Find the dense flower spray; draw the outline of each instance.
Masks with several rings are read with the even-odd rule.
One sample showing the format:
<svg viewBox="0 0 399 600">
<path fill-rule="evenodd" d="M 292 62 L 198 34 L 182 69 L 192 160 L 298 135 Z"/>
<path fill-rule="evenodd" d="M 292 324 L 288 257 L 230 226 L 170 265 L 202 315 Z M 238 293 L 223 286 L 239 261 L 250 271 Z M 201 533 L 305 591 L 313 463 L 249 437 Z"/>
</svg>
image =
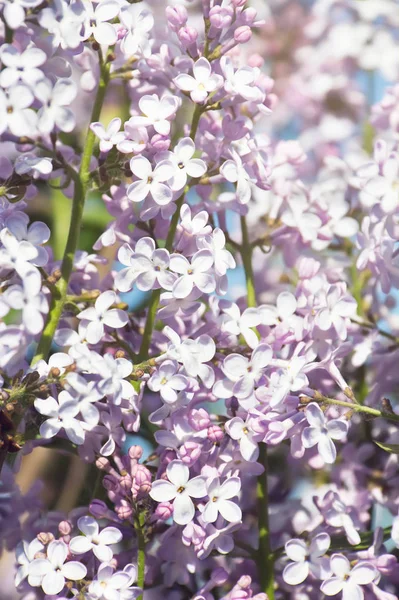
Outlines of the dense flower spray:
<svg viewBox="0 0 399 600">
<path fill-rule="evenodd" d="M 399 410 L 397 405 L 399 342 L 397 311 L 399 280 L 399 90 L 399 23 L 396 1 L 315 0 L 144 2 L 133 0 L 0 0 L 0 552 L 13 580 L 0 584 L 6 598 L 29 600 L 318 600 L 332 596 L 348 600 L 394 600 L 399 598 Z M 26 493 L 18 489 L 27 462 L 40 448 L 78 468 L 53 479 L 72 490 L 73 501 L 59 506 L 42 493 L 39 481 Z M 95 239 L 85 238 L 91 202 Z M 391 82 L 381 94 L 376 79 Z"/>
</svg>

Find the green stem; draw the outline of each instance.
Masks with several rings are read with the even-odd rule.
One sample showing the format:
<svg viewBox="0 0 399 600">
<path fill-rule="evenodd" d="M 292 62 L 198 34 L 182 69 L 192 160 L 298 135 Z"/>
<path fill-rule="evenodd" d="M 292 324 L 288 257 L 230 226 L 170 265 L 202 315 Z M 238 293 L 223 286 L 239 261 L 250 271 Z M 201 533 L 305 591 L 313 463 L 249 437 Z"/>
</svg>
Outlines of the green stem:
<svg viewBox="0 0 399 600">
<path fill-rule="evenodd" d="M 32 363 L 32 365 L 42 359 L 47 359 L 50 351 L 52 340 L 62 314 L 66 299 L 69 281 L 72 271 L 74 258 L 78 243 L 84 206 L 90 175 L 90 163 L 95 141 L 95 135 L 89 127 L 86 137 L 79 173 L 74 177 L 75 181 L 72 209 L 69 231 L 61 267 L 61 277 L 54 288 L 48 317 Z M 94 122 L 99 120 L 109 80 L 109 68 L 108 64 L 100 63 L 101 74 L 98 88 L 91 115 L 90 123 Z"/>
<path fill-rule="evenodd" d="M 311 399 L 321 403 L 339 406 L 343 407 L 355 412 L 366 414 L 373 417 L 378 418 L 384 418 L 395 422 L 399 422 L 399 415 L 378 410 L 364 405 L 352 403 L 331 398 L 326 397 L 324 396 L 318 395 Z M 308 397 L 305 398 L 309 399 Z"/>
<path fill-rule="evenodd" d="M 274 555 L 271 550 L 270 541 L 270 533 L 268 509 L 268 485 L 267 478 L 268 474 L 267 461 L 267 446 L 263 442 L 260 446 L 260 453 L 259 462 L 265 467 L 265 472 L 258 477 L 257 488 L 258 517 L 259 545 L 257 555 L 257 563 L 261 590 L 268 595 L 268 600 L 274 600 Z"/>
<path fill-rule="evenodd" d="M 142 512 L 139 515 L 139 522 L 136 528 L 136 532 L 138 537 L 138 545 L 137 568 L 137 584 L 144 592 L 145 580 L 145 545 L 144 526 L 145 516 Z M 137 600 L 143 600 L 143 595 L 142 593 Z"/>
<path fill-rule="evenodd" d="M 256 307 L 256 297 L 252 264 L 252 246 L 249 241 L 248 229 L 245 216 L 241 216 L 240 220 L 241 222 L 242 239 L 241 250 L 241 254 L 245 273 L 247 292 L 247 303 L 248 307 Z"/>
<path fill-rule="evenodd" d="M 157 289 L 152 292 L 148 310 L 147 318 L 143 334 L 142 342 L 138 356 L 138 361 L 145 361 L 148 357 L 152 335 L 155 325 L 157 311 L 160 299 L 161 290 Z M 164 248 L 170 252 L 173 248 L 174 239 L 180 215 L 180 211 L 185 199 L 188 188 L 186 188 L 176 202 L 176 209 L 172 217 L 169 228 Z M 204 107 L 197 105 L 193 114 L 190 133 L 190 137 L 194 142 L 201 115 L 204 111 Z"/>
<path fill-rule="evenodd" d="M 261 587 L 261 591 L 268 595 L 268 600 L 274 600 L 274 556 L 271 550 L 268 505 L 268 467 L 267 448 L 266 444 L 261 443 L 259 461 L 264 466 L 265 472 L 258 477 L 257 486 L 257 497 L 259 542 L 256 559 L 258 570 L 259 582 Z M 242 243 L 240 249 L 245 273 L 247 293 L 247 303 L 248 307 L 256 307 L 256 296 L 252 263 L 253 248 L 249 240 L 248 228 L 245 216 L 241 216 L 241 221 Z"/>
</svg>

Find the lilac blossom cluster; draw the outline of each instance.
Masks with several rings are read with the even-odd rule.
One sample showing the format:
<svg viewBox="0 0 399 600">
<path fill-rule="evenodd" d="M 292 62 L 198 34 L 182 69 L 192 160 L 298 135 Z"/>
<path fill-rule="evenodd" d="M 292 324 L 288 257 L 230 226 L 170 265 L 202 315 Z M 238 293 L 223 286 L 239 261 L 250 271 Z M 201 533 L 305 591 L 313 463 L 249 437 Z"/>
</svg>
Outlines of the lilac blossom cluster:
<svg viewBox="0 0 399 600">
<path fill-rule="evenodd" d="M 9 597 L 27 600 L 320 600 L 331 596 L 348 600 L 396 600 L 399 596 L 399 454 L 398 361 L 399 215 L 399 21 L 395 2 L 336 0 L 249 2 L 245 0 L 207 0 L 175 3 L 128 0 L 0 0 L 0 550 L 14 552 L 14 578 Z M 85 499 L 79 492 L 70 512 L 47 510 L 38 484 L 25 494 L 17 487 L 18 472 L 39 447 L 77 459 L 96 484 Z M 79 242 L 87 196 L 102 200 L 109 217 L 90 253 Z M 71 204 L 70 224 L 55 213 L 51 225 L 33 218 L 37 199 L 48 202 L 50 194 L 62 194 Z M 391 84 L 371 107 L 356 75 L 363 71 L 382 74 Z M 66 229 L 65 250 L 57 257 L 55 240 L 60 227 Z M 290 124 L 296 132 L 289 140 L 283 132 Z"/>
</svg>

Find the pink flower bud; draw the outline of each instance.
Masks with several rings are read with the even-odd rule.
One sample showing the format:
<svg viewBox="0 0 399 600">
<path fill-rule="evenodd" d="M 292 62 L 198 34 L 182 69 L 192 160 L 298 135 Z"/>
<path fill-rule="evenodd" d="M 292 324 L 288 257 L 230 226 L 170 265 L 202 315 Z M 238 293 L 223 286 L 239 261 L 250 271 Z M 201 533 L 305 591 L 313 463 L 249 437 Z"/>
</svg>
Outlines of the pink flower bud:
<svg viewBox="0 0 399 600">
<path fill-rule="evenodd" d="M 200 431 L 206 428 L 210 425 L 210 420 L 209 413 L 203 408 L 198 409 L 192 409 L 189 414 L 188 418 L 190 426 L 197 431 Z"/>
<path fill-rule="evenodd" d="M 54 535 L 50 532 L 41 532 L 37 535 L 37 539 L 43 544 L 46 545 L 50 543 L 50 542 L 54 540 Z"/>
<path fill-rule="evenodd" d="M 234 12 L 232 7 L 225 7 L 215 6 L 210 9 L 209 17 L 211 25 L 217 29 L 221 29 L 230 26 Z"/>
<path fill-rule="evenodd" d="M 127 474 L 121 478 L 119 482 L 120 486 L 123 490 L 128 490 L 131 488 L 132 484 L 132 478 L 131 476 Z"/>
<path fill-rule="evenodd" d="M 208 438 L 208 439 L 214 443 L 220 442 L 223 438 L 224 434 L 222 430 L 219 426 L 213 425 L 208 428 L 207 434 Z"/>
<path fill-rule="evenodd" d="M 100 500 L 96 499 L 95 499 L 90 503 L 89 507 L 90 513 L 96 518 L 102 518 L 107 514 L 108 510 L 108 508 L 104 502 Z"/>
<path fill-rule="evenodd" d="M 248 61 L 248 65 L 254 68 L 260 68 L 264 65 L 264 60 L 262 56 L 256 53 L 249 55 Z"/>
<path fill-rule="evenodd" d="M 241 22 L 245 23 L 245 24 L 250 26 L 251 25 L 255 22 L 257 15 L 257 11 L 253 7 L 249 7 L 243 11 L 241 15 Z"/>
<path fill-rule="evenodd" d="M 115 511 L 118 516 L 121 520 L 125 520 L 130 518 L 133 513 L 133 510 L 131 506 L 125 500 L 121 500 L 120 504 L 116 506 L 115 507 Z"/>
<path fill-rule="evenodd" d="M 170 142 L 169 138 L 164 137 L 159 134 L 155 134 L 151 139 L 150 143 L 151 143 L 152 148 L 157 152 L 167 151 L 168 150 L 170 146 Z"/>
<path fill-rule="evenodd" d="M 157 519 L 165 521 L 169 519 L 173 514 L 173 505 L 169 502 L 163 502 L 157 505 L 154 515 Z"/>
<path fill-rule="evenodd" d="M 236 29 L 234 33 L 234 39 L 237 43 L 242 44 L 246 43 L 250 40 L 252 36 L 252 32 L 249 26 L 241 26 Z"/>
<path fill-rule="evenodd" d="M 198 31 L 192 27 L 188 26 L 181 28 L 178 32 L 178 37 L 183 46 L 187 48 L 193 44 L 195 44 L 198 37 Z"/>
<path fill-rule="evenodd" d="M 99 470 L 105 470 L 105 471 L 109 470 L 110 466 L 110 464 L 109 460 L 104 457 L 101 457 L 96 460 L 96 465 Z"/>
<path fill-rule="evenodd" d="M 134 445 L 129 448 L 128 453 L 129 457 L 134 460 L 140 460 L 140 457 L 141 459 L 143 453 L 143 449 L 139 446 L 138 445 Z"/>
<path fill-rule="evenodd" d="M 66 536 L 70 534 L 72 530 L 72 525 L 69 521 L 65 520 L 63 521 L 61 521 L 58 526 L 58 529 L 61 535 Z"/>
<path fill-rule="evenodd" d="M 178 5 L 173 7 L 169 6 L 165 10 L 169 25 L 172 31 L 176 32 L 187 23 L 187 19 L 188 17 L 186 8 Z"/>
<path fill-rule="evenodd" d="M 190 466 L 194 464 L 201 454 L 201 447 L 197 443 L 193 442 L 187 442 L 180 447 L 179 454 L 181 459 L 186 465 Z"/>
</svg>

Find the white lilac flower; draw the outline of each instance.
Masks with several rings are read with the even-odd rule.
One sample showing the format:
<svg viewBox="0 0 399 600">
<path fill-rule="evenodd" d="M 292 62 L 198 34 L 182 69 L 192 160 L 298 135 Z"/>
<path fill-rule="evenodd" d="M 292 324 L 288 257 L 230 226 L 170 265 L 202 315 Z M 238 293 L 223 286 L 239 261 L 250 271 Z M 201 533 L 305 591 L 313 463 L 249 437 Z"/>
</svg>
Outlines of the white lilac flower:
<svg viewBox="0 0 399 600">
<path fill-rule="evenodd" d="M 36 131 L 37 121 L 37 115 L 30 107 L 34 101 L 34 96 L 31 90 L 26 85 L 20 84 L 16 84 L 7 89 L 7 91 L 0 89 L 0 133 L 3 133 L 8 128 L 11 133 L 16 136 L 27 136 L 34 135 Z"/>
<path fill-rule="evenodd" d="M 239 477 L 228 477 L 221 485 L 219 478 L 215 477 L 207 487 L 207 492 L 209 499 L 203 510 L 202 515 L 203 520 L 208 523 L 213 523 L 218 519 L 219 512 L 225 520 L 231 523 L 235 523 L 241 521 L 242 515 L 240 507 L 234 502 L 230 500 L 239 494 L 241 487 L 241 481 Z"/>
<path fill-rule="evenodd" d="M 104 335 L 104 325 L 116 329 L 124 327 L 128 321 L 128 317 L 125 311 L 116 308 L 112 309 L 110 307 L 116 302 L 117 298 L 115 292 L 109 290 L 104 292 L 96 299 L 94 307 L 90 307 L 80 312 L 77 316 L 78 318 L 89 322 L 86 331 L 86 338 L 89 343 L 94 344 L 98 343 Z"/>
<path fill-rule="evenodd" d="M 253 349 L 258 345 L 259 341 L 257 334 L 253 329 L 259 325 L 261 321 L 260 313 L 258 308 L 248 308 L 243 311 L 242 314 L 237 304 L 230 302 L 224 301 L 220 305 L 222 312 L 220 323 L 221 330 L 233 335 L 238 336 L 242 335 L 250 348 Z"/>
<path fill-rule="evenodd" d="M 378 575 L 376 568 L 370 562 L 361 561 L 352 568 L 348 559 L 341 554 L 333 554 L 330 561 L 330 565 L 332 572 L 332 576 L 323 581 L 320 588 L 323 594 L 327 596 L 334 596 L 342 591 L 342 600 L 364 600 L 364 594 L 362 586 L 371 584 Z"/>
<path fill-rule="evenodd" d="M 69 79 L 64 78 L 57 81 L 54 86 L 49 79 L 44 79 L 38 82 L 35 86 L 35 95 L 42 105 L 38 112 L 38 123 L 37 127 L 41 134 L 49 134 L 56 128 L 64 132 L 71 132 L 75 126 L 75 117 L 73 112 L 69 107 L 76 96 L 77 92 L 77 88 L 74 82 Z"/>
<path fill-rule="evenodd" d="M 224 88 L 227 94 L 232 95 L 240 95 L 246 100 L 261 103 L 264 99 L 264 95 L 260 89 L 255 84 L 260 74 L 259 68 L 252 68 L 248 66 L 235 70 L 231 58 L 228 56 L 223 56 L 221 60 L 221 68 L 225 79 L 224 84 Z"/>
<path fill-rule="evenodd" d="M 255 183 L 256 181 L 249 167 L 243 163 L 242 159 L 236 151 L 232 150 L 231 153 L 232 158 L 224 162 L 220 168 L 220 172 L 226 181 L 237 184 L 237 198 L 240 204 L 247 204 L 251 197 L 251 183 Z"/>
<path fill-rule="evenodd" d="M 144 95 L 139 101 L 139 108 L 142 113 L 142 116 L 135 116 L 130 119 L 131 124 L 137 126 L 154 127 L 155 131 L 161 135 L 165 136 L 169 135 L 171 126 L 171 119 L 175 114 L 180 105 L 180 100 L 178 97 L 170 95 L 166 95 L 160 98 L 155 94 L 151 95 Z"/>
<path fill-rule="evenodd" d="M 182 190 L 186 185 L 188 177 L 199 178 L 205 174 L 207 169 L 206 163 L 202 160 L 197 158 L 193 158 L 195 151 L 195 145 L 191 138 L 188 137 L 181 139 L 175 147 L 173 152 L 169 152 L 165 154 L 166 158 L 173 164 L 174 170 L 173 176 L 169 182 L 170 187 L 174 191 Z"/>
<path fill-rule="evenodd" d="M 86 16 L 87 21 L 84 34 L 86 40 L 91 34 L 97 42 L 102 45 L 114 45 L 118 38 L 116 28 L 110 21 L 117 17 L 120 10 L 120 3 L 115 0 L 103 0 L 94 7 L 91 2 L 85 2 Z"/>
<path fill-rule="evenodd" d="M 110 122 L 106 128 L 99 122 L 95 122 L 91 123 L 90 128 L 100 140 L 99 147 L 101 152 L 105 153 L 110 151 L 112 147 L 117 145 L 123 142 L 125 138 L 125 133 L 120 131 L 121 123 L 121 118 L 113 118 Z"/>
<path fill-rule="evenodd" d="M 326 533 L 320 533 L 313 537 L 309 545 L 304 540 L 298 539 L 292 539 L 285 543 L 285 551 L 288 558 L 292 561 L 285 568 L 283 572 L 283 578 L 286 583 L 293 586 L 298 585 L 306 580 L 310 573 L 318 579 L 325 579 L 331 575 L 330 564 L 329 558 L 325 556 L 330 546 L 331 541 L 330 536 Z"/>
<path fill-rule="evenodd" d="M 163 248 L 156 248 L 154 240 L 148 237 L 143 237 L 136 244 L 134 252 L 128 244 L 124 244 L 119 250 L 118 254 L 118 258 L 122 265 L 128 267 L 118 272 L 115 277 L 115 284 L 118 290 L 125 292 L 132 289 L 134 282 L 141 291 L 148 291 L 159 286 L 167 290 L 171 290 L 176 276 L 168 270 L 170 261 L 169 252 Z"/>
<path fill-rule="evenodd" d="M 20 52 L 16 47 L 10 44 L 4 44 L 1 50 L 1 61 L 3 65 L 3 69 L 0 74 L 0 85 L 5 88 L 12 86 L 18 83 L 22 83 L 30 87 L 34 87 L 37 82 L 44 77 L 42 70 L 38 68 L 44 64 L 47 59 L 46 53 L 38 47 L 31 46 Z"/>
<path fill-rule="evenodd" d="M 98 559 L 102 562 L 110 562 L 113 556 L 111 546 L 118 543 L 122 540 L 122 534 L 120 530 L 115 527 L 106 527 L 100 531 L 99 526 L 96 520 L 89 516 L 85 516 L 78 519 L 77 525 L 82 534 L 72 538 L 69 543 L 69 548 L 73 554 L 83 554 L 91 550 Z"/>
<path fill-rule="evenodd" d="M 234 395 L 239 399 L 243 399 L 247 398 L 252 394 L 254 387 L 259 381 L 272 358 L 272 349 L 267 344 L 261 344 L 253 351 L 250 359 L 239 354 L 233 353 L 226 357 L 223 362 L 222 370 L 228 380 L 218 380 L 214 387 L 214 394 L 222 398 L 228 398 Z"/>
<path fill-rule="evenodd" d="M 143 156 L 136 156 L 131 159 L 130 166 L 132 173 L 136 176 L 139 181 L 132 182 L 127 191 L 128 198 L 134 202 L 141 202 L 150 194 L 157 205 L 163 206 L 171 202 L 173 195 L 171 188 L 166 183 L 173 175 L 173 166 L 171 162 L 167 160 L 162 161 L 153 168 L 149 160 Z"/>
<path fill-rule="evenodd" d="M 149 33 L 154 25 L 154 18 L 152 12 L 147 8 L 135 5 L 121 6 L 120 17 L 120 21 L 125 27 L 127 31 L 121 42 L 121 50 L 128 58 L 140 52 L 146 57 L 151 56 L 151 49 L 149 37 Z"/>
<path fill-rule="evenodd" d="M 197 476 L 190 480 L 190 475 L 189 468 L 180 461 L 174 460 L 168 464 L 166 471 L 168 480 L 162 479 L 157 480 L 153 483 L 150 493 L 151 498 L 157 502 L 173 501 L 173 518 L 176 523 L 180 525 L 185 525 L 192 520 L 195 514 L 195 508 L 191 498 L 203 498 L 207 494 L 205 477 Z"/>
<path fill-rule="evenodd" d="M 133 564 L 129 564 L 124 567 L 123 571 L 115 571 L 111 565 L 104 563 L 99 566 L 96 578 L 90 584 L 88 589 L 90 596 L 93 600 L 133 600 L 139 596 L 142 591 L 141 589 L 132 585 L 136 578 L 136 568 Z"/>
<path fill-rule="evenodd" d="M 200 250 L 193 255 L 191 262 L 184 256 L 179 254 L 172 254 L 170 258 L 170 269 L 179 275 L 172 289 L 173 295 L 177 298 L 186 298 L 192 291 L 194 286 L 204 293 L 210 294 L 215 290 L 216 284 L 214 276 L 210 271 L 213 265 L 213 257 L 209 250 Z"/>
<path fill-rule="evenodd" d="M 346 437 L 348 429 L 348 422 L 342 419 L 335 419 L 328 421 L 317 403 L 311 403 L 306 407 L 305 412 L 306 417 L 310 426 L 305 428 L 302 433 L 302 442 L 305 448 L 311 448 L 317 445 L 318 452 L 326 463 L 331 464 L 335 462 L 336 456 L 336 449 L 332 440 L 342 440 Z"/>
<path fill-rule="evenodd" d="M 172 360 L 165 360 L 152 375 L 148 382 L 149 389 L 155 392 L 159 392 L 165 403 L 172 404 L 176 402 L 178 397 L 178 392 L 188 389 L 189 381 L 187 377 L 179 373 L 179 366 L 177 362 Z"/>
<path fill-rule="evenodd" d="M 50 542 L 47 548 L 47 558 L 37 558 L 30 563 L 28 581 L 31 586 L 36 587 L 41 587 L 45 594 L 52 596 L 58 595 L 64 588 L 67 580 L 78 581 L 84 578 L 87 573 L 87 569 L 82 563 L 75 561 L 66 561 L 68 554 L 68 547 L 62 540 L 56 541 Z"/>
<path fill-rule="evenodd" d="M 29 574 L 30 568 L 30 564 L 36 557 L 37 553 L 42 553 L 45 549 L 44 545 L 36 538 L 31 541 L 32 542 L 23 541 L 19 543 L 16 549 L 16 557 L 18 566 L 15 578 L 15 582 L 16 588 Z"/>
<path fill-rule="evenodd" d="M 79 412 L 79 407 L 75 402 L 71 402 L 69 393 L 65 391 L 60 391 L 58 398 L 58 402 L 54 397 L 50 396 L 45 399 L 36 399 L 34 402 L 35 409 L 41 414 L 49 418 L 43 422 L 40 428 L 40 435 L 46 439 L 50 439 L 56 435 L 63 429 L 72 443 L 79 445 L 84 444 L 85 435 L 81 421 L 75 418 Z"/>
<path fill-rule="evenodd" d="M 219 75 L 212 73 L 211 63 L 204 57 L 202 57 L 193 64 L 193 76 L 181 73 L 173 80 L 177 88 L 190 94 L 192 101 L 201 104 L 205 102 L 209 94 L 216 91 L 218 89 L 223 85 L 223 78 Z"/>
<path fill-rule="evenodd" d="M 252 430 L 249 423 L 244 421 L 239 417 L 234 417 L 225 423 L 225 427 L 227 432 L 232 439 L 238 441 L 242 457 L 248 462 L 252 462 L 256 461 L 259 455 L 259 450 L 258 443 L 260 436 L 255 434 Z"/>
</svg>

